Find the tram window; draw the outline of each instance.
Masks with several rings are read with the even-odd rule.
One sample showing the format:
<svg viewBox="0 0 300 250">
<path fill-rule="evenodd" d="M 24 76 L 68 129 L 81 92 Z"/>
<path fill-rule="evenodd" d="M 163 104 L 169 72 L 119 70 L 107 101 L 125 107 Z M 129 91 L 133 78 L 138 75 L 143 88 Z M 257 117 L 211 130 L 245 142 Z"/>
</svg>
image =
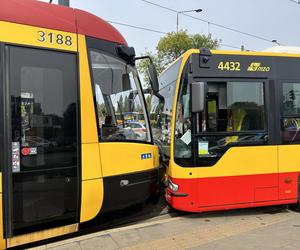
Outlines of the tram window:
<svg viewBox="0 0 300 250">
<path fill-rule="evenodd" d="M 300 115 L 300 83 L 283 83 L 282 101 L 283 115 Z"/>
<path fill-rule="evenodd" d="M 294 83 L 288 82 L 290 83 L 283 83 L 282 88 L 282 116 L 282 139 L 283 143 L 300 143 L 300 83 Z"/>
<path fill-rule="evenodd" d="M 264 115 L 264 102 L 263 87 L 263 83 L 259 82 L 228 82 L 227 85 L 227 127 L 226 131 L 240 131 L 261 130 L 265 130 Z"/>
<path fill-rule="evenodd" d="M 190 158 L 192 154 L 191 141 L 191 115 L 189 106 L 190 100 L 190 90 L 188 86 L 188 71 L 186 66 L 184 72 L 182 79 L 182 83 L 180 87 L 180 92 L 177 105 L 176 117 L 175 136 L 175 157 L 182 158 Z"/>
<path fill-rule="evenodd" d="M 76 56 L 71 54 L 13 47 L 10 50 L 10 75 L 12 122 L 12 141 L 20 143 L 21 148 L 29 148 L 33 152 L 27 157 L 22 157 L 22 171 L 63 167 L 72 165 L 76 166 L 77 158 L 76 154 L 77 150 L 77 93 L 76 64 Z"/>
<path fill-rule="evenodd" d="M 198 114 L 199 133 L 196 137 L 198 142 L 196 155 L 202 159 L 208 157 L 208 161 L 212 163 L 216 161 L 216 157 L 220 156 L 232 145 L 248 145 L 265 143 L 267 138 L 265 123 L 264 88 L 263 82 L 237 82 L 229 81 L 227 82 L 207 82 L 208 88 L 208 92 L 206 100 L 206 108 L 205 112 Z M 190 102 L 189 99 L 190 95 L 187 81 L 183 81 L 180 91 L 177 105 L 175 139 L 175 158 L 182 159 L 191 159 L 191 144 L 192 140 L 191 133 L 191 113 L 189 109 Z M 191 161 L 184 160 L 179 162 L 179 164 L 190 165 Z M 211 135 L 200 135 L 207 132 L 211 133 Z"/>
<path fill-rule="evenodd" d="M 160 94 L 164 97 L 164 101 L 154 96 L 152 103 L 154 107 L 151 112 L 150 116 L 155 118 L 156 122 L 152 124 L 153 138 L 157 141 L 161 142 L 163 151 L 164 154 L 169 157 L 170 155 L 170 147 L 171 131 L 171 127 L 173 108 L 173 101 L 175 89 L 175 81 L 169 85 L 160 90 Z"/>
<path fill-rule="evenodd" d="M 198 139 L 208 143 L 207 144 L 208 149 L 203 155 L 198 148 L 198 154 L 201 158 L 207 154 L 212 154 L 217 155 L 225 151 L 231 145 L 237 144 L 258 143 L 265 142 L 266 136 L 265 128 L 263 82 L 208 82 L 208 92 L 206 116 L 206 127 L 202 127 L 202 132 L 216 132 L 215 136 L 209 136 L 200 138 Z M 238 133 L 242 132 L 245 134 L 223 136 L 219 136 L 218 132 Z"/>
<path fill-rule="evenodd" d="M 161 148 L 165 156 L 170 157 L 170 149 L 171 131 L 173 110 L 173 106 L 176 84 L 178 76 L 182 62 L 182 58 L 181 58 L 175 62 L 159 76 L 159 94 L 164 98 L 159 98 L 153 95 L 151 99 L 151 104 L 149 108 L 150 114 L 151 125 L 153 137 L 157 144 L 161 144 Z"/>
<path fill-rule="evenodd" d="M 263 83 L 259 82 L 208 82 L 208 92 L 206 104 L 205 121 L 205 126 L 201 127 L 203 132 L 241 132 L 265 130 L 264 113 L 264 104 Z M 187 106 L 188 102 L 186 103 L 181 105 Z"/>
<path fill-rule="evenodd" d="M 128 140 L 139 141 L 150 141 L 149 130 L 146 120 L 146 108 L 144 105 L 139 81 L 136 70 L 131 66 L 120 60 L 110 56 L 101 53 L 97 51 L 91 50 L 90 54 L 96 101 L 98 120 L 98 124 L 100 133 L 99 136 L 101 141 L 124 141 Z M 138 129 L 134 128 L 135 123 L 140 123 L 141 127 L 146 129 Z"/>
</svg>

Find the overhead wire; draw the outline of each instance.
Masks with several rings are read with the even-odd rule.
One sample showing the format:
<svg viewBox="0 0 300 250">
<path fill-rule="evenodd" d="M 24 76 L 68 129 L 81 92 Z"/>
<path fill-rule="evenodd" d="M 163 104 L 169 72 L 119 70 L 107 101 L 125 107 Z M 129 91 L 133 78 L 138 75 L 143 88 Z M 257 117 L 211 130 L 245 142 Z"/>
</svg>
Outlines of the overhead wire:
<svg viewBox="0 0 300 250">
<path fill-rule="evenodd" d="M 151 32 L 152 32 L 165 35 L 169 33 L 168 32 L 157 30 L 145 27 L 138 26 L 125 23 L 118 22 L 109 20 L 105 20 L 108 22 L 112 24 L 120 25 L 123 26 L 132 28 L 146 31 Z M 237 46 L 226 44 L 221 44 L 223 43 L 219 44 L 224 47 L 232 48 L 236 49 L 240 49 L 242 48 Z"/>
<path fill-rule="evenodd" d="M 164 6 L 147 0 L 141 0 L 141 1 L 149 4 L 160 8 L 165 9 L 174 13 L 180 13 L 180 14 L 202 22 L 208 23 L 206 24 L 211 25 L 238 33 L 251 37 L 268 42 L 273 43 L 271 39 L 268 39 L 264 37 L 253 34 L 246 32 L 233 28 L 220 24 L 206 20 L 206 19 L 199 18 L 185 13 L 181 13 L 180 11 Z M 289 0 L 292 1 L 294 0 Z"/>
<path fill-rule="evenodd" d="M 288 0 L 288 1 L 298 4 L 300 4 L 300 0 Z"/>
<path fill-rule="evenodd" d="M 137 26 L 129 24 L 122 23 L 108 20 L 105 20 L 110 23 L 124 26 L 133 28 L 143 30 L 152 32 L 162 34 L 167 34 L 167 32 L 165 32 L 161 31 L 148 28 L 144 27 Z"/>
</svg>

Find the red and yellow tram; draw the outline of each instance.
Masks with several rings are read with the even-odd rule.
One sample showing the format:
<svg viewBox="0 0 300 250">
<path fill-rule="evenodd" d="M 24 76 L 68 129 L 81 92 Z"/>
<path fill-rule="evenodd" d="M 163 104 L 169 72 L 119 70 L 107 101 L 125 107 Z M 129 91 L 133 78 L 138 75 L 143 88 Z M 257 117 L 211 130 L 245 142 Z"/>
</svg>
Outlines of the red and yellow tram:
<svg viewBox="0 0 300 250">
<path fill-rule="evenodd" d="M 135 57 L 133 48 L 129 47 L 120 33 L 108 23 L 93 15 L 80 10 L 29 0 L 0 0 L 0 149 L 0 204 L 0 248 L 12 247 L 77 231 L 82 223 L 93 219 L 102 213 L 119 209 L 147 200 L 155 190 L 158 183 L 158 149 L 153 143 L 141 85 L 134 65 Z M 136 134 L 130 125 L 117 122 L 116 114 L 124 114 L 130 112 L 138 112 L 144 122 L 142 134 Z"/>
</svg>

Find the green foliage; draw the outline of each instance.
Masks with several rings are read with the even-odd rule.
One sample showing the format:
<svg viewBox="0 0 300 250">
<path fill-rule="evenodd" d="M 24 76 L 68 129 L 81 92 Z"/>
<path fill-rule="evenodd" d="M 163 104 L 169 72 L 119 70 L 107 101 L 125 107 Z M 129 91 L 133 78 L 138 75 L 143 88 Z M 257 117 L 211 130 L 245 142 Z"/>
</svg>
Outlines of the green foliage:
<svg viewBox="0 0 300 250">
<path fill-rule="evenodd" d="M 191 36 L 188 35 L 186 31 L 179 31 L 178 33 L 176 32 L 169 33 L 164 37 L 161 38 L 156 48 L 158 53 L 159 57 L 163 58 L 164 65 L 168 64 L 177 58 L 186 51 L 191 48 L 193 48 L 192 45 L 191 40 Z"/>
<path fill-rule="evenodd" d="M 172 32 L 161 38 L 156 47 L 157 53 L 149 52 L 151 51 L 147 51 L 142 55 L 147 55 L 152 57 L 158 73 L 159 75 L 167 66 L 167 65 L 176 59 L 189 49 L 197 49 L 201 48 L 214 49 L 218 48 L 221 40 L 216 39 L 212 39 L 211 35 L 207 35 L 209 36 L 199 34 L 189 35 L 186 30 L 181 30 L 178 32 Z M 148 86 L 149 80 L 147 74 L 147 69 L 148 63 L 146 60 L 142 60 L 137 66 L 140 73 L 144 75 L 145 81 Z"/>
<path fill-rule="evenodd" d="M 144 76 L 144 79 L 147 86 L 149 86 L 148 68 L 149 62 L 148 60 L 142 60 L 138 62 L 137 66 L 139 73 L 140 74 Z M 141 55 L 144 56 L 149 56 L 151 57 L 156 68 L 158 76 L 163 70 L 162 65 L 163 65 L 162 58 L 159 57 L 155 54 L 149 51 L 146 51 L 146 52 Z"/>
</svg>

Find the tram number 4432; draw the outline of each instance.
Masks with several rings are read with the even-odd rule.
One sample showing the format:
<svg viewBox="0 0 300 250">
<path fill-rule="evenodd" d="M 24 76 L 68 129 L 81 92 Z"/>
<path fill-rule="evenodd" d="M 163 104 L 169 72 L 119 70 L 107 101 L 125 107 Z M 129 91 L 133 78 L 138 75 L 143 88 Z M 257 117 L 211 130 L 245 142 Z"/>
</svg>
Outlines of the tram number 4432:
<svg viewBox="0 0 300 250">
<path fill-rule="evenodd" d="M 229 61 L 225 62 L 221 61 L 218 65 L 218 69 L 224 71 L 240 71 L 241 69 L 241 67 L 240 62 Z"/>
<path fill-rule="evenodd" d="M 48 42 L 51 44 L 55 44 L 62 45 L 71 46 L 73 42 L 72 39 L 72 37 L 68 35 L 57 34 L 50 32 L 49 33 L 42 31 L 38 31 L 38 41 L 41 42 Z"/>
</svg>

